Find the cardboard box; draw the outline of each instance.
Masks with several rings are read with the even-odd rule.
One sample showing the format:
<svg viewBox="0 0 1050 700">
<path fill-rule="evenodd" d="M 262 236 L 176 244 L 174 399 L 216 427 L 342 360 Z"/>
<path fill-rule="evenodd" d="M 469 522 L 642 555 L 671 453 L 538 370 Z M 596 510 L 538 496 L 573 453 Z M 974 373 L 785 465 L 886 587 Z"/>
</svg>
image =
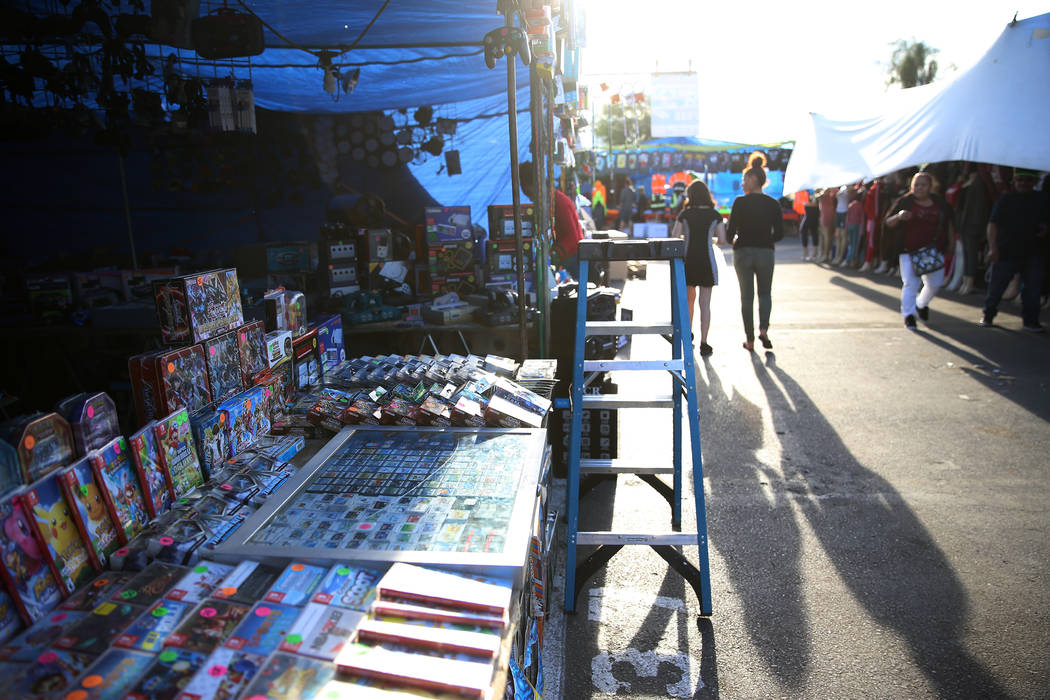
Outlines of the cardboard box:
<svg viewBox="0 0 1050 700">
<path fill-rule="evenodd" d="M 422 312 L 422 316 L 425 322 L 440 325 L 447 325 L 465 323 L 472 321 L 474 311 L 478 307 L 468 304 L 464 304 L 459 306 L 441 309 L 435 309 L 431 307 L 425 306 Z"/>
<path fill-rule="evenodd" d="M 342 319 L 341 315 L 328 315 L 317 319 L 311 324 L 311 328 L 316 330 L 317 334 L 318 348 L 321 359 L 322 373 L 331 369 L 347 359 L 347 355 L 343 332 Z"/>
<path fill-rule="evenodd" d="M 513 241 L 515 237 L 513 214 L 513 204 L 506 205 L 489 205 L 488 210 L 489 232 L 489 241 L 509 240 Z M 531 204 L 524 204 L 519 206 L 521 216 L 523 237 L 533 237 L 533 223 L 535 215 L 535 207 Z"/>
<path fill-rule="evenodd" d="M 311 330 L 293 341 L 293 355 L 295 379 L 295 388 L 300 391 L 319 382 L 321 374 L 321 359 L 316 328 Z"/>
<path fill-rule="evenodd" d="M 499 274 L 516 273 L 517 247 L 514 241 L 489 241 L 487 245 L 485 265 L 486 271 L 490 274 Z M 533 254 L 534 255 L 532 239 L 523 239 L 523 266 L 527 273 L 534 268 Z"/>
<path fill-rule="evenodd" d="M 431 245 L 428 250 L 428 268 L 432 278 L 443 278 L 452 275 L 467 273 L 473 274 L 478 260 L 477 252 L 473 240 L 468 240 L 437 245 Z"/>
<path fill-rule="evenodd" d="M 393 241 L 392 232 L 388 229 L 360 229 L 357 233 L 358 246 L 356 251 L 363 262 L 380 262 L 394 259 Z"/>
<path fill-rule="evenodd" d="M 243 312 L 236 269 L 230 268 L 197 273 L 154 282 L 154 295 L 163 342 L 170 344 L 192 344 L 234 329 L 243 324 Z"/>
<path fill-rule="evenodd" d="M 449 207 L 426 207 L 424 211 L 426 223 L 426 235 L 428 246 L 450 242 L 465 241 L 472 241 L 472 223 L 470 206 L 451 206 Z"/>
<path fill-rule="evenodd" d="M 291 331 L 274 331 L 265 334 L 265 342 L 267 363 L 269 368 L 272 368 L 284 360 L 291 360 L 293 352 L 293 341 Z"/>
</svg>

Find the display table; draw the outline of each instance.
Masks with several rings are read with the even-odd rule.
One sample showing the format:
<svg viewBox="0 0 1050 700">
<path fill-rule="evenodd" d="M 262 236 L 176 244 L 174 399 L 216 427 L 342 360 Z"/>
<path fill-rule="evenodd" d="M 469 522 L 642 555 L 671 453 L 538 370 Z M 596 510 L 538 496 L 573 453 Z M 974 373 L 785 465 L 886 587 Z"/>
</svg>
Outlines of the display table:
<svg viewBox="0 0 1050 700">
<path fill-rule="evenodd" d="M 353 354 L 422 353 L 447 354 L 452 352 L 512 356 L 519 355 L 519 325 L 485 326 L 474 322 L 446 325 L 424 324 L 409 325 L 402 321 L 390 321 L 353 325 L 347 323 L 344 316 L 343 334 Z M 529 320 L 530 340 L 530 357 L 538 353 L 538 340 L 535 323 Z"/>
</svg>

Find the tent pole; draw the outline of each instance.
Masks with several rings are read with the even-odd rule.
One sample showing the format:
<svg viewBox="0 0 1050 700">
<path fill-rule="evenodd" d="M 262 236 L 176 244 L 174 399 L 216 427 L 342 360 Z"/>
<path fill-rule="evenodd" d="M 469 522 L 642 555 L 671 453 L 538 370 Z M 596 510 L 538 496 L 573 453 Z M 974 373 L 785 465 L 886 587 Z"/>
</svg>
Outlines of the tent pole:
<svg viewBox="0 0 1050 700">
<path fill-rule="evenodd" d="M 534 252 L 536 256 L 535 279 L 537 298 L 540 310 L 539 343 L 541 357 L 549 357 L 550 319 L 550 278 L 549 249 L 544 235 L 534 235 Z M 539 147 L 543 142 L 542 134 L 543 100 L 542 83 L 536 71 L 530 71 L 530 115 L 531 119 L 533 160 L 538 164 L 536 188 L 538 193 L 546 193 L 546 179 L 542 177 L 538 168 L 545 162 L 541 155 L 546 150 Z M 546 228 L 538 223 L 548 221 L 547 206 L 549 199 L 545 194 L 538 194 L 539 200 L 536 204 L 536 217 L 533 223 L 534 230 L 537 234 Z"/>
<path fill-rule="evenodd" d="M 515 55 L 507 55 L 508 123 L 509 131 L 512 189 L 516 251 L 516 266 L 517 276 L 520 355 L 522 361 L 528 357 L 528 340 L 522 228 L 520 208 L 520 188 L 517 123 L 516 88 L 516 74 Z M 513 13 L 507 12 L 507 26 L 513 26 Z"/>
<path fill-rule="evenodd" d="M 127 181 L 123 155 L 118 152 L 118 159 L 123 199 L 125 217 L 129 240 L 132 264 L 132 270 L 139 270 L 133 233 L 128 192 L 127 187 Z"/>
</svg>

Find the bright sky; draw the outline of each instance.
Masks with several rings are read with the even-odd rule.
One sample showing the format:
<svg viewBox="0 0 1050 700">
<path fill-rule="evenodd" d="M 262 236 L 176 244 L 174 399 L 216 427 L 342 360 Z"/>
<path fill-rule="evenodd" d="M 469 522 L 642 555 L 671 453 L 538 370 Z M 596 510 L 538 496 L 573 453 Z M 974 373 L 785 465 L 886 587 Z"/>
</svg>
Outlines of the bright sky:
<svg viewBox="0 0 1050 700">
<path fill-rule="evenodd" d="M 883 95 L 892 45 L 898 39 L 921 40 L 938 50 L 939 75 L 949 75 L 951 65 L 964 70 L 979 59 L 1017 12 L 1020 19 L 1050 12 L 1050 0 L 868 0 L 864 2 L 815 2 L 811 0 L 766 0 L 707 2 L 683 0 L 578 0 L 586 10 L 586 44 L 581 61 L 583 83 L 605 82 L 625 93 L 644 90 L 652 71 L 685 71 L 691 68 L 699 73 L 701 99 L 699 136 L 749 144 L 795 139 L 809 111 L 835 116 L 854 114 Z"/>
</svg>

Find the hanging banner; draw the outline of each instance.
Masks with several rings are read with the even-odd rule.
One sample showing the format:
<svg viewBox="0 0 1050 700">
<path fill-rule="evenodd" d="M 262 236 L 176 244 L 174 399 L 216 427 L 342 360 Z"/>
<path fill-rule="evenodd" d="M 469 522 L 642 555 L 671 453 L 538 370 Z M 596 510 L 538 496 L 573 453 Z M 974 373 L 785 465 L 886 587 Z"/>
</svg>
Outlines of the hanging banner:
<svg viewBox="0 0 1050 700">
<path fill-rule="evenodd" d="M 680 73 L 653 73 L 651 85 L 651 134 L 653 138 L 674 137 L 692 137 L 699 136 L 699 78 L 697 72 L 684 72 Z"/>
</svg>

